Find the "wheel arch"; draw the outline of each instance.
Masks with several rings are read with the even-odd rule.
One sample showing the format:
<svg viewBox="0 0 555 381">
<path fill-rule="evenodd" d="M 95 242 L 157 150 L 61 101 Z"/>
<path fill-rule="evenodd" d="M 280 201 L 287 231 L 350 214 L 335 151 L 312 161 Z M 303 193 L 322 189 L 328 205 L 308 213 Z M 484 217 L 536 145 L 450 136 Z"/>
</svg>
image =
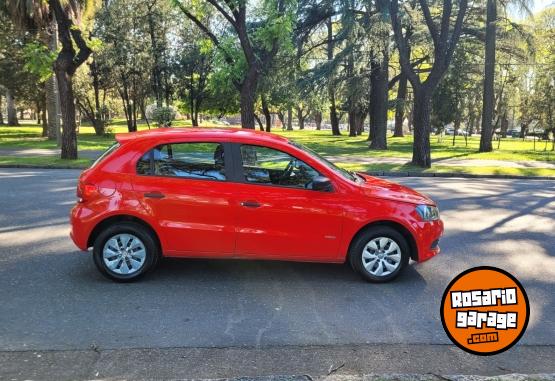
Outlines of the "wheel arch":
<svg viewBox="0 0 555 381">
<path fill-rule="evenodd" d="M 418 247 L 416 243 L 416 240 L 412 233 L 404 226 L 400 223 L 395 221 L 389 220 L 379 220 L 377 221 L 370 222 L 360 228 L 354 235 L 351 239 L 348 249 L 348 253 L 350 253 L 353 244 L 360 234 L 372 228 L 380 226 L 384 226 L 392 228 L 399 232 L 406 240 L 409 246 L 410 250 L 410 258 L 414 260 L 418 260 Z"/>
<path fill-rule="evenodd" d="M 150 231 L 153 235 L 160 251 L 162 254 L 162 245 L 159 237 L 155 229 L 147 222 L 142 219 L 132 215 L 124 214 L 119 214 L 117 215 L 113 215 L 104 219 L 98 223 L 96 225 L 91 232 L 87 241 L 87 247 L 93 246 L 94 242 L 98 236 L 103 230 L 109 226 L 119 222 L 133 222 L 143 226 Z"/>
</svg>

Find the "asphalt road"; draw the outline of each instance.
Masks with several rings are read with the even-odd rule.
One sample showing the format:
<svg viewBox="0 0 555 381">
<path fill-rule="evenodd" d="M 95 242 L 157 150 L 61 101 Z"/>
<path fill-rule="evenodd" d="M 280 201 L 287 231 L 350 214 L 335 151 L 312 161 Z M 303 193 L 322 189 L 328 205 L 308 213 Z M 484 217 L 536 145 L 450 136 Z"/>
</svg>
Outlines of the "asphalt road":
<svg viewBox="0 0 555 381">
<path fill-rule="evenodd" d="M 165 260 L 156 271 L 138 283 L 116 284 L 103 278 L 95 269 L 90 253 L 79 252 L 69 239 L 68 213 L 75 200 L 75 185 L 79 170 L 32 170 L 0 169 L 0 339 L 0 352 L 7 356 L 11 351 L 90 350 L 100 351 L 133 348 L 267 348 L 315 346 L 430 345 L 450 344 L 441 326 L 439 308 L 442 294 L 449 281 L 461 271 L 478 265 L 493 265 L 509 271 L 519 279 L 527 291 L 532 306 L 528 329 L 518 346 L 539 348 L 540 358 L 543 345 L 553 354 L 555 337 L 555 181 L 431 178 L 397 178 L 393 180 L 413 187 L 438 201 L 446 231 L 441 243 L 442 253 L 431 261 L 412 265 L 396 282 L 380 285 L 365 283 L 345 265 L 339 265 L 221 260 Z M 448 351 L 459 350 L 451 345 Z"/>
</svg>

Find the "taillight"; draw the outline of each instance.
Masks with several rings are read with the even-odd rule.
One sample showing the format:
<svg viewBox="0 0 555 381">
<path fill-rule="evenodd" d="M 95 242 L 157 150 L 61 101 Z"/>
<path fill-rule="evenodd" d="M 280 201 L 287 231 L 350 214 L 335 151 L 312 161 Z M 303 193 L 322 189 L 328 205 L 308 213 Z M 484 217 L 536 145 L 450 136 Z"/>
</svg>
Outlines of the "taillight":
<svg viewBox="0 0 555 381">
<path fill-rule="evenodd" d="M 96 185 L 92 184 L 87 184 L 80 182 L 79 183 L 77 189 L 77 196 L 79 200 L 79 202 L 81 202 L 89 200 L 97 195 L 98 195 L 98 188 Z"/>
</svg>

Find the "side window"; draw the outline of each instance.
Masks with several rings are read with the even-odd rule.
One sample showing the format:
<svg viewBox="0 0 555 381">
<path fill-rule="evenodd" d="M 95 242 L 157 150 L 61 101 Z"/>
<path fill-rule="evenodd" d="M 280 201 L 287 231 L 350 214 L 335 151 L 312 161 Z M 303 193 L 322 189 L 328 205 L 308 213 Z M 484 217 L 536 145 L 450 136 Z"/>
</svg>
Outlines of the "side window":
<svg viewBox="0 0 555 381">
<path fill-rule="evenodd" d="M 223 145 L 216 143 L 179 143 L 175 144 L 168 144 L 159 146 L 148 152 L 137 162 L 137 173 L 145 175 L 171 176 L 189 178 L 219 180 L 226 180 L 224 161 L 224 150 Z"/>
<path fill-rule="evenodd" d="M 320 174 L 311 167 L 302 161 L 284 152 L 266 147 L 250 145 L 241 145 L 242 167 L 245 178 L 249 183 L 266 184 L 307 189 L 312 189 L 312 180 Z"/>
</svg>

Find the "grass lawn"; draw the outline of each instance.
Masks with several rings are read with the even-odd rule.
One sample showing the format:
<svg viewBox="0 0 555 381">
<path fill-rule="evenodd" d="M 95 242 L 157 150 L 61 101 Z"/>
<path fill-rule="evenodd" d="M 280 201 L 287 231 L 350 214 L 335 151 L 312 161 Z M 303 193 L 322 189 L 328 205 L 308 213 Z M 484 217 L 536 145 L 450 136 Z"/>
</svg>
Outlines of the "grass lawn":
<svg viewBox="0 0 555 381">
<path fill-rule="evenodd" d="M 334 137 L 330 131 L 298 130 L 286 132 L 276 128 L 275 133 L 285 136 L 305 145 L 326 156 L 339 156 L 337 163 L 351 170 L 421 172 L 448 172 L 478 174 L 522 175 L 541 176 L 555 176 L 555 170 L 540 168 L 505 168 L 497 166 L 451 166 L 441 165 L 441 161 L 435 164 L 432 169 L 424 170 L 408 165 L 356 163 L 356 158 L 391 157 L 410 159 L 412 152 L 412 137 L 396 138 L 388 137 L 388 150 L 380 151 L 370 151 L 367 147 L 366 136 L 348 137 L 344 132 L 342 136 Z M 431 136 L 432 159 L 445 159 L 449 158 L 464 159 L 523 161 L 555 161 L 555 152 L 551 151 L 552 143 L 548 143 L 545 151 L 545 142 L 536 142 L 536 151 L 533 141 L 510 138 L 503 139 L 499 148 L 489 153 L 478 153 L 479 137 L 470 137 L 466 147 L 464 137 L 458 137 L 454 148 L 452 144 L 452 137 L 445 136 L 441 143 L 436 136 Z M 0 149 L 47 148 L 56 148 L 56 143 L 40 137 L 41 127 L 34 125 L 23 125 L 19 127 L 8 127 L 0 126 Z M 110 126 L 110 135 L 101 137 L 96 136 L 91 126 L 82 126 L 79 131 L 78 144 L 80 150 L 104 150 L 114 141 L 113 134 L 127 131 L 125 121 L 119 120 Z M 8 156 L 0 156 L 0 165 L 38 165 L 72 167 L 85 167 L 90 160 L 67 161 L 51 157 L 42 157 L 16 158 Z M 190 125 L 189 121 L 179 121 L 174 125 L 178 127 Z M 341 163 L 341 156 L 350 156 L 350 162 Z M 146 125 L 140 124 L 139 129 L 147 129 Z M 213 127 L 217 125 L 207 123 L 206 127 Z M 493 148 L 497 148 L 496 141 Z"/>
</svg>

